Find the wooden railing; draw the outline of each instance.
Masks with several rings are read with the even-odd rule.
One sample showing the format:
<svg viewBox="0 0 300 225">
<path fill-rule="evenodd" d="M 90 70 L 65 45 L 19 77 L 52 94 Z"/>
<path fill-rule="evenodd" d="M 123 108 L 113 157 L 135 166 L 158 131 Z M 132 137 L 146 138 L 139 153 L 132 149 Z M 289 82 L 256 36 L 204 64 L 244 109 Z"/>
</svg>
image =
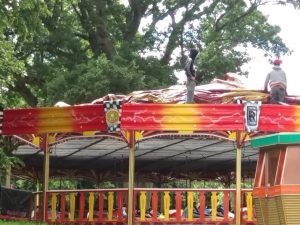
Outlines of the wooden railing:
<svg viewBox="0 0 300 225">
<path fill-rule="evenodd" d="M 171 222 L 178 223 L 201 222 L 214 222 L 235 223 L 235 189 L 185 189 L 143 188 L 135 188 L 134 193 L 134 215 L 133 217 L 135 222 Z M 48 205 L 47 216 L 47 222 L 65 223 L 66 222 L 127 222 L 127 211 L 128 189 L 93 189 L 89 190 L 56 190 L 48 191 L 46 197 Z M 252 202 L 252 189 L 242 189 L 242 202 L 241 217 L 243 223 L 255 222 L 254 212 Z M 36 201 L 37 205 L 33 212 L 33 219 L 40 219 L 41 201 Z M 42 199 L 41 193 L 37 193 L 36 198 Z"/>
</svg>

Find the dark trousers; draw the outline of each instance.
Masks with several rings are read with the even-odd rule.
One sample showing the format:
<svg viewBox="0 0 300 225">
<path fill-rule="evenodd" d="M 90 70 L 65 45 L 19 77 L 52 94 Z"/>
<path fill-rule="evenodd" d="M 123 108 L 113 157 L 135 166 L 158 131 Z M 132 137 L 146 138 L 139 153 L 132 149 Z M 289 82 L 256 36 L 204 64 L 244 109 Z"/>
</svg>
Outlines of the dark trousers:
<svg viewBox="0 0 300 225">
<path fill-rule="evenodd" d="M 194 91 L 196 86 L 196 82 L 197 81 L 188 79 L 186 84 L 187 90 L 187 96 L 186 103 L 193 103 L 194 101 Z"/>
<path fill-rule="evenodd" d="M 283 102 L 285 101 L 286 91 L 285 89 L 281 87 L 276 87 L 276 86 L 272 88 L 271 87 L 270 98 L 270 103 L 273 104 L 279 104 L 279 102 Z"/>
</svg>

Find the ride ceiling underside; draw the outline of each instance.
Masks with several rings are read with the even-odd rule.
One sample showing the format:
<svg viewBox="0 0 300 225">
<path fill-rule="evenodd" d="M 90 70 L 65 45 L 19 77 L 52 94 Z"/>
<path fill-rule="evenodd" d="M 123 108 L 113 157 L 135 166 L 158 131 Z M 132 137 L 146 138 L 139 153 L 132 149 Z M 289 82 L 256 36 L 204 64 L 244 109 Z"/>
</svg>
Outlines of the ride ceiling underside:
<svg viewBox="0 0 300 225">
<path fill-rule="evenodd" d="M 228 102 L 236 102 L 237 99 L 266 101 L 267 95 L 263 93 L 254 92 L 242 90 L 231 92 L 205 88 L 196 89 L 196 102 L 201 104 L 179 104 L 184 97 L 170 89 L 163 95 L 169 97 L 170 101 L 161 101 L 162 97 L 154 94 L 137 92 L 130 97 L 110 96 L 97 100 L 90 104 L 74 106 L 20 109 L 4 109 L 3 113 L 2 134 L 15 136 L 27 145 L 22 145 L 13 153 L 23 158 L 26 164 L 26 170 L 14 171 L 18 175 L 25 175 L 31 177 L 42 176 L 43 152 L 40 148 L 47 133 L 49 139 L 51 155 L 50 166 L 50 176 L 87 177 L 100 181 L 105 180 L 127 180 L 130 134 L 134 131 L 136 144 L 135 161 L 135 171 L 138 179 L 161 180 L 165 177 L 189 178 L 194 179 L 224 177 L 230 177 L 235 170 L 236 144 L 241 145 L 243 152 L 243 159 L 242 163 L 243 175 L 251 177 L 254 172 L 258 151 L 250 147 L 247 141 L 253 136 L 269 133 L 280 132 L 300 132 L 300 105 L 275 105 L 261 104 L 258 109 L 256 129 L 249 131 L 247 127 L 247 117 L 244 104 L 221 104 Z M 299 98 L 290 98 L 289 102 L 297 102 Z M 116 104 L 112 101 L 105 100 L 121 100 Z M 206 100 L 217 104 L 207 104 Z M 144 103 L 146 98 L 149 103 Z"/>
<path fill-rule="evenodd" d="M 156 182 L 164 182 L 174 178 L 181 179 L 201 180 L 214 179 L 218 177 L 228 183 L 234 177 L 232 173 L 235 171 L 235 155 L 236 147 L 234 142 L 211 137 L 201 136 L 180 136 L 164 136 L 155 138 L 151 138 L 137 143 L 135 156 L 135 168 L 137 180 Z M 129 150 L 127 143 L 115 139 L 99 137 L 87 138 L 84 137 L 56 144 L 51 147 L 50 176 L 76 178 L 80 177 L 90 179 L 96 181 L 110 180 L 121 181 L 127 181 Z M 14 173 L 22 176 L 26 175 L 32 178 L 38 177 L 42 177 L 43 153 L 42 151 L 29 145 L 22 145 L 14 153 L 22 158 L 26 163 L 27 171 L 15 171 Z M 254 177 L 254 174 L 258 152 L 256 149 L 252 149 L 248 142 L 243 146 L 243 176 L 248 177 Z"/>
</svg>

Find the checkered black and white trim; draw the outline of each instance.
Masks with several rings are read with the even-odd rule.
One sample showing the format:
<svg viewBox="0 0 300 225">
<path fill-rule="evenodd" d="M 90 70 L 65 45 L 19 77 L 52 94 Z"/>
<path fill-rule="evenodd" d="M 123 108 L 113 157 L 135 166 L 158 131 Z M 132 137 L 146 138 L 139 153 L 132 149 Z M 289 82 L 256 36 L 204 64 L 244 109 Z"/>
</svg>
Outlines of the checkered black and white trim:
<svg viewBox="0 0 300 225">
<path fill-rule="evenodd" d="M 118 100 L 114 100 L 110 101 L 105 101 L 104 104 L 104 108 L 106 117 L 106 121 L 108 130 L 108 132 L 116 132 L 120 131 L 121 118 L 122 106 L 122 101 Z M 117 117 L 115 121 L 111 121 L 110 117 L 111 119 L 112 114 Z"/>
<path fill-rule="evenodd" d="M 113 100 L 111 101 L 104 101 L 104 109 L 106 113 L 108 110 L 113 108 L 114 109 L 120 110 L 121 113 L 122 101 L 117 100 Z"/>
</svg>

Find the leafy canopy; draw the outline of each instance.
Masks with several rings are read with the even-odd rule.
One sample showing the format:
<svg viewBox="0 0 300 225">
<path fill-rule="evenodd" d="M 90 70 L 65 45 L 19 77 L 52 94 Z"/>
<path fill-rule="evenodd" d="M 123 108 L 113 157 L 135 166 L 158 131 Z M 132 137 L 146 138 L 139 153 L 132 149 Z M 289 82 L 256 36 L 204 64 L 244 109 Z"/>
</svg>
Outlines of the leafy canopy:
<svg viewBox="0 0 300 225">
<path fill-rule="evenodd" d="M 56 0 L 1 0 L 0 5 L 0 74 L 1 94 L 0 99 L 6 107 L 19 106 L 37 106 L 52 105 L 58 101 L 63 101 L 73 104 L 89 102 L 109 93 L 119 93 L 126 94 L 139 89 L 154 89 L 166 87 L 176 83 L 175 70 L 182 70 L 186 57 L 188 48 L 192 46 L 200 49 L 200 55 L 197 62 L 200 74 L 204 83 L 229 71 L 240 71 L 240 67 L 249 60 L 246 46 L 252 46 L 263 50 L 269 55 L 284 55 L 290 51 L 278 35 L 280 28 L 269 24 L 266 18 L 259 10 L 260 6 L 269 3 L 263 0 L 213 0 L 209 1 L 199 0 L 129 0 L 127 5 L 119 0 L 74 0 L 70 1 Z M 292 4 L 299 9 L 299 1 L 292 1 L 271 1 L 276 4 Z"/>
</svg>

